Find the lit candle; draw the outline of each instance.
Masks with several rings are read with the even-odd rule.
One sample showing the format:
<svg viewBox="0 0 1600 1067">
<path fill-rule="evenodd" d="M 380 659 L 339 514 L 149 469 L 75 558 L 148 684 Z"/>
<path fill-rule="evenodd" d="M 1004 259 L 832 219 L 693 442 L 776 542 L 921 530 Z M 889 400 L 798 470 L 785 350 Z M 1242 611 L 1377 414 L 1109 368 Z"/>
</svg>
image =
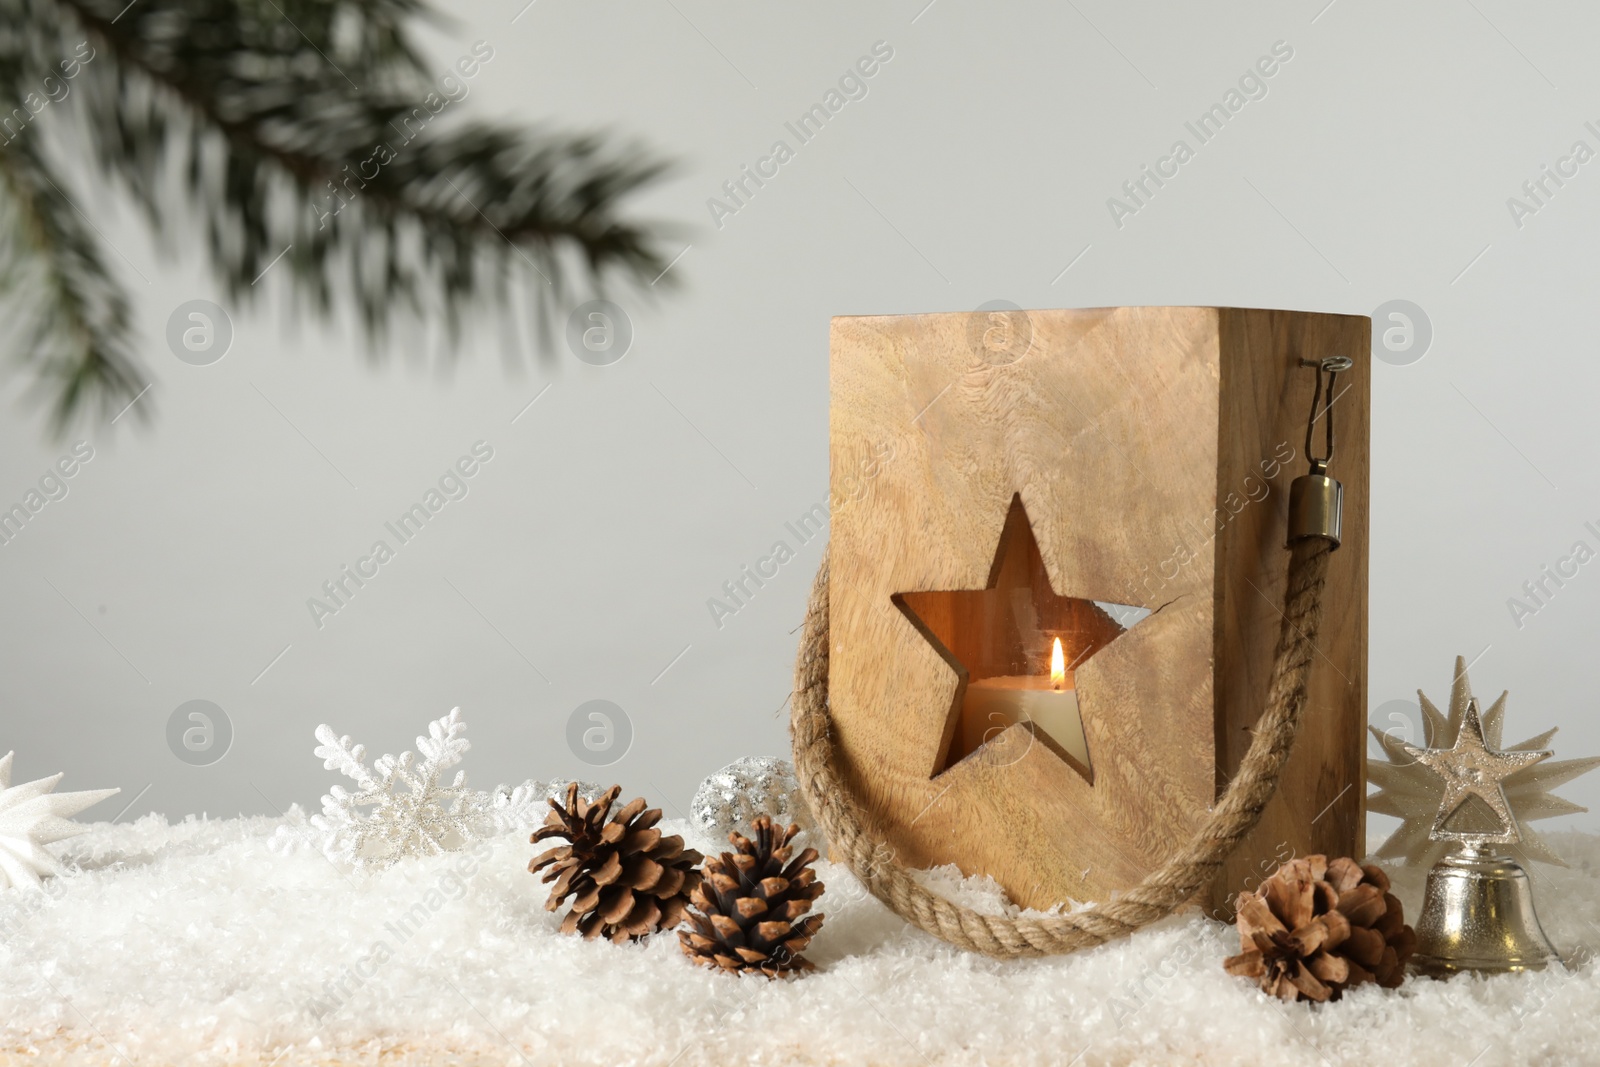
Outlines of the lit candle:
<svg viewBox="0 0 1600 1067">
<path fill-rule="evenodd" d="M 987 741 L 992 741 L 1007 727 L 1020 722 L 1034 722 L 1036 730 L 1046 735 L 1085 767 L 1089 766 L 1087 749 L 1075 691 L 1068 687 L 1064 655 L 1060 639 L 1056 638 L 1052 646 L 1050 676 L 995 676 L 969 682 L 963 705 L 960 742 L 962 751 L 971 752 Z"/>
</svg>

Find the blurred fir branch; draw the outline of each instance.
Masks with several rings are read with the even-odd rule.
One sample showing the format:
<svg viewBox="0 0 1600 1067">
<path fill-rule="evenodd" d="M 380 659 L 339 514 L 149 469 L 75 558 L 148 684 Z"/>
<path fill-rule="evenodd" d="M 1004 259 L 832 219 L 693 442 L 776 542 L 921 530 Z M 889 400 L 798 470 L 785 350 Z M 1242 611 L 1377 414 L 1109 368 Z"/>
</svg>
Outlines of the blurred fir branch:
<svg viewBox="0 0 1600 1067">
<path fill-rule="evenodd" d="M 611 279 L 649 284 L 666 268 L 660 228 L 622 217 L 619 202 L 660 175 L 665 167 L 635 145 L 613 145 L 606 137 L 459 120 L 432 125 L 465 83 L 431 73 L 408 36 L 407 25 L 437 16 L 417 0 L 0 0 L 0 296 L 11 322 L 7 342 L 34 373 L 60 427 L 88 408 L 114 412 L 134 398 L 148 380 L 134 353 L 129 299 L 107 260 L 114 254 L 61 177 L 73 142 L 83 143 L 102 172 L 130 194 L 168 253 L 199 230 L 214 272 L 237 303 L 248 302 L 264 269 L 288 268 L 291 292 L 326 318 L 349 297 L 374 345 L 403 325 L 439 314 L 454 341 L 475 309 L 506 316 L 520 292 L 531 291 L 537 335 L 548 345 L 552 317 L 567 301 L 577 274 L 586 288 L 602 293 Z M 494 52 L 480 43 L 469 67 Z"/>
</svg>

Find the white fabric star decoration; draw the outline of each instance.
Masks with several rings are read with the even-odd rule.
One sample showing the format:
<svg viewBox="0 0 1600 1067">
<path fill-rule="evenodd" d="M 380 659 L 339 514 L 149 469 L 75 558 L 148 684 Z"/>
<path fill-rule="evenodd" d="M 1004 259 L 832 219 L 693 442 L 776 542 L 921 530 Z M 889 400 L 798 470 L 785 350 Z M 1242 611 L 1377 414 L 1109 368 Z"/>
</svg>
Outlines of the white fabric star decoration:
<svg viewBox="0 0 1600 1067">
<path fill-rule="evenodd" d="M 62 864 L 42 846 L 86 832 L 90 827 L 71 821 L 70 817 L 100 801 L 121 791 L 117 788 L 59 793 L 52 792 L 63 777 L 63 773 L 14 786 L 10 785 L 13 752 L 8 752 L 0 761 L 0 890 L 40 885 L 43 876 L 62 874 Z"/>
<path fill-rule="evenodd" d="M 1527 823 L 1534 820 L 1588 811 L 1582 806 L 1552 795 L 1553 789 L 1600 765 L 1600 757 L 1547 761 L 1544 747 L 1558 731 L 1554 728 L 1502 750 L 1501 741 L 1507 696 L 1504 692 L 1481 716 L 1471 692 L 1465 660 L 1458 656 L 1447 717 L 1419 689 L 1418 696 L 1422 714 L 1423 744 L 1418 747 L 1369 725 L 1388 759 L 1369 759 L 1368 778 L 1379 789 L 1367 797 L 1367 811 L 1401 818 L 1401 824 L 1376 851 L 1379 859 L 1403 859 L 1408 865 L 1430 867 L 1452 850 L 1463 835 L 1500 842 L 1519 861 L 1535 860 L 1560 866 L 1567 865 Z M 1489 836 L 1460 829 L 1446 826 L 1469 798 L 1475 798 L 1499 819 L 1502 835 Z M 1503 838 L 1507 816 L 1517 837 Z M 1502 775 L 1496 774 L 1507 759 L 1517 763 Z"/>
</svg>

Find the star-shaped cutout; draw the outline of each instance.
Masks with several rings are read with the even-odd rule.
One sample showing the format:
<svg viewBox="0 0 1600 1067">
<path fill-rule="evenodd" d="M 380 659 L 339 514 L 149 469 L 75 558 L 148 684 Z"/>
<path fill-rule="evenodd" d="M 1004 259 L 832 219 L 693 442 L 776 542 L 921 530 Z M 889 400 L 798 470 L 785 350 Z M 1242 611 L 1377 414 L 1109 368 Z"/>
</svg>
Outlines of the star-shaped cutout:
<svg viewBox="0 0 1600 1067">
<path fill-rule="evenodd" d="M 896 593 L 892 600 L 960 678 L 930 776 L 935 777 L 981 749 L 997 751 L 1001 737 L 1015 738 L 1009 727 L 1020 726 L 1088 780 L 1093 780 L 1072 672 L 1149 613 L 1147 609 L 1055 594 L 1019 494 L 1011 501 L 986 588 Z M 1060 684 L 1050 683 L 1052 645 L 1060 639 L 1066 671 Z"/>
<path fill-rule="evenodd" d="M 1510 844 L 1520 840 L 1519 828 L 1501 783 L 1510 776 L 1551 756 L 1551 751 L 1499 751 L 1487 745 L 1476 698 L 1470 698 L 1467 704 L 1459 733 L 1450 749 L 1426 749 L 1407 744 L 1402 746 L 1417 762 L 1431 770 L 1444 781 L 1444 789 L 1430 833 L 1431 839 Z M 1495 830 L 1451 828 L 1451 823 L 1466 804 L 1475 798 L 1486 807 L 1498 824 Z"/>
</svg>

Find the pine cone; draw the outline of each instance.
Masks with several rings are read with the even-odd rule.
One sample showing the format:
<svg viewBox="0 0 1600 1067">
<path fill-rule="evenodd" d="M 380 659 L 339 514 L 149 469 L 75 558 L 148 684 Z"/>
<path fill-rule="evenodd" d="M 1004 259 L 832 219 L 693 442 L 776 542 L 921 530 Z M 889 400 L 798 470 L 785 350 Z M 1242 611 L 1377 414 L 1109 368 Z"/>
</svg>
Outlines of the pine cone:
<svg viewBox="0 0 1600 1067">
<path fill-rule="evenodd" d="M 705 860 L 703 871 L 704 879 L 691 895 L 698 913 L 690 912 L 688 930 L 678 931 L 682 949 L 694 962 L 734 972 L 757 971 L 771 978 L 812 969 L 812 964 L 799 955 L 824 922 L 821 913 L 802 919 L 825 888 L 809 865 L 819 856 L 815 849 L 808 848 L 791 860 L 790 840 L 799 830 L 799 826 L 775 827 L 770 817 L 763 815 L 753 820 L 754 841 L 732 831 L 728 838 L 738 851 Z"/>
<path fill-rule="evenodd" d="M 1303 997 L 1316 1001 L 1337 1000 L 1346 988 L 1374 980 L 1383 988 L 1394 988 L 1404 980 L 1406 965 L 1416 945 L 1416 934 L 1404 921 L 1401 902 L 1389 892 L 1389 879 L 1380 868 L 1342 857 L 1329 861 L 1322 854 L 1287 861 L 1253 893 L 1240 893 L 1236 905 L 1242 952 L 1223 961 L 1229 974 L 1255 978 L 1262 990 L 1289 1002 Z"/>
<path fill-rule="evenodd" d="M 614 786 L 594 801 L 580 799 L 576 782 L 568 787 L 565 807 L 552 798 L 545 825 L 531 835 L 533 844 L 552 837 L 566 838 L 570 844 L 549 849 L 529 863 L 531 873 L 548 867 L 540 881 L 554 882 L 545 909 L 555 912 L 568 897 L 574 898 L 560 928 L 563 933 L 580 932 L 587 940 L 603 934 L 614 942 L 635 939 L 678 925 L 687 913 L 689 893 L 698 887 L 702 876 L 694 867 L 703 859 L 699 852 L 684 848 L 681 836 L 664 836 L 655 827 L 662 814 L 659 809 L 645 810 L 645 800 L 636 798 L 606 821 L 612 804 L 620 794 L 620 786 Z"/>
</svg>

